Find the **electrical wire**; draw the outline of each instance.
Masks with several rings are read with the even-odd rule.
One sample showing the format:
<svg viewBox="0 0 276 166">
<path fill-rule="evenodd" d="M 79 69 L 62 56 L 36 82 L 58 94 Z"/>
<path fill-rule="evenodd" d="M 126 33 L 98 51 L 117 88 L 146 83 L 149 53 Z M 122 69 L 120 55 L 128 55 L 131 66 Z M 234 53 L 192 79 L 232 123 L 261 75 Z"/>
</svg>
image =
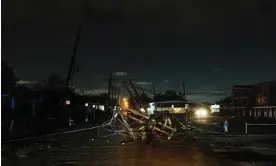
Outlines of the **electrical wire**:
<svg viewBox="0 0 276 166">
<path fill-rule="evenodd" d="M 20 141 L 36 139 L 43 138 L 60 135 L 65 134 L 73 133 L 90 130 L 94 130 L 97 129 L 97 133 L 96 137 L 101 138 L 107 138 L 116 135 L 129 136 L 128 131 L 130 125 L 131 131 L 135 134 L 133 135 L 137 136 L 137 134 L 146 133 L 145 131 L 138 131 L 132 130 L 132 126 L 138 123 L 136 122 L 129 124 L 125 124 L 122 118 L 124 117 L 119 116 L 118 110 L 113 110 L 112 113 L 112 117 L 108 120 L 104 122 L 100 125 L 87 128 L 85 128 L 74 130 L 60 132 L 49 134 L 38 136 L 24 138 L 11 140 L 3 142 L 6 143 L 18 142 Z M 160 135 L 159 135 L 153 131 L 160 142 L 168 141 L 168 137 L 167 137 Z M 109 133 L 106 135 L 102 135 L 101 130 L 103 130 Z M 179 121 L 179 120 L 176 116 L 177 121 Z"/>
</svg>

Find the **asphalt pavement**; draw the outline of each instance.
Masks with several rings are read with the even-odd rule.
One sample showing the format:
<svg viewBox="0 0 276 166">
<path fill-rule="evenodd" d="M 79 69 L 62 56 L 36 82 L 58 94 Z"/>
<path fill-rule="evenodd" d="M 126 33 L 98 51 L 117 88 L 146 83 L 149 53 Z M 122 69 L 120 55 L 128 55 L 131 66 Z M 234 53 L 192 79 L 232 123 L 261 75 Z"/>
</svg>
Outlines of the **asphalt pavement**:
<svg viewBox="0 0 276 166">
<path fill-rule="evenodd" d="M 245 165 L 251 166 L 270 165 L 276 165 L 275 156 L 259 153 L 251 149 L 241 148 L 239 146 L 220 144 L 210 141 L 204 132 L 198 130 L 190 131 L 183 131 L 176 136 L 171 140 L 156 141 L 155 146 L 149 145 L 145 141 L 139 140 L 135 142 L 129 142 L 122 145 L 121 142 L 127 138 L 121 135 L 106 136 L 111 134 L 102 132 L 98 138 L 98 130 L 83 130 L 76 132 L 68 132 L 63 134 L 37 139 L 28 140 L 4 144 L 2 148 L 2 165 L 11 166 L 9 165 L 32 166 L 38 165 L 53 166 L 89 166 L 93 165 L 98 166 L 134 166 L 138 165 L 167 166 L 218 166 L 222 165 L 226 166 Z"/>
</svg>

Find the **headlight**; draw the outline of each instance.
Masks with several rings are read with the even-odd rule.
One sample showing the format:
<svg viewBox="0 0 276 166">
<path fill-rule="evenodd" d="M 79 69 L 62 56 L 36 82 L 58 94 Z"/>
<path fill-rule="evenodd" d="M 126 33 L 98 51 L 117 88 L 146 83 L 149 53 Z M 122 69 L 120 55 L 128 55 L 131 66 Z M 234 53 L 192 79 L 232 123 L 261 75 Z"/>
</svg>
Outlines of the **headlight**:
<svg viewBox="0 0 276 166">
<path fill-rule="evenodd" d="M 194 113 L 198 116 L 201 114 L 200 110 L 198 110 Z"/>
<path fill-rule="evenodd" d="M 201 110 L 201 116 L 207 116 L 207 111 L 205 110 Z"/>
<path fill-rule="evenodd" d="M 200 109 L 195 112 L 196 116 L 201 117 L 206 117 L 208 113 L 207 110 L 203 109 Z"/>
</svg>

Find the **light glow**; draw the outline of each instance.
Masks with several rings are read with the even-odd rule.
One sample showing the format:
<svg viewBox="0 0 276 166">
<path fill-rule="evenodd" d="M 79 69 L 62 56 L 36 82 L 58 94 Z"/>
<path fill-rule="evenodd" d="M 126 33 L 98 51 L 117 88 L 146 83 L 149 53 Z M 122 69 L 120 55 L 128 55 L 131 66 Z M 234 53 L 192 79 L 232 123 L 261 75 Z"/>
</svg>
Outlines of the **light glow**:
<svg viewBox="0 0 276 166">
<path fill-rule="evenodd" d="M 205 109 L 201 108 L 198 110 L 196 110 L 195 115 L 198 117 L 202 118 L 207 116 L 208 115 L 208 111 Z"/>
</svg>

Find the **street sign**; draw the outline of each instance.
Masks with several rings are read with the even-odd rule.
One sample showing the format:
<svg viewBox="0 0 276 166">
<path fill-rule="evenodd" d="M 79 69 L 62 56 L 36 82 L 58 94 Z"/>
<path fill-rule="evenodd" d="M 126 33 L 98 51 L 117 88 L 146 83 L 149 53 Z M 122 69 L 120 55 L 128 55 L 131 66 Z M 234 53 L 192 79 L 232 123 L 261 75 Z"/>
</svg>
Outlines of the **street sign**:
<svg viewBox="0 0 276 166">
<path fill-rule="evenodd" d="M 185 109 L 189 109 L 189 104 L 185 104 Z"/>
</svg>

